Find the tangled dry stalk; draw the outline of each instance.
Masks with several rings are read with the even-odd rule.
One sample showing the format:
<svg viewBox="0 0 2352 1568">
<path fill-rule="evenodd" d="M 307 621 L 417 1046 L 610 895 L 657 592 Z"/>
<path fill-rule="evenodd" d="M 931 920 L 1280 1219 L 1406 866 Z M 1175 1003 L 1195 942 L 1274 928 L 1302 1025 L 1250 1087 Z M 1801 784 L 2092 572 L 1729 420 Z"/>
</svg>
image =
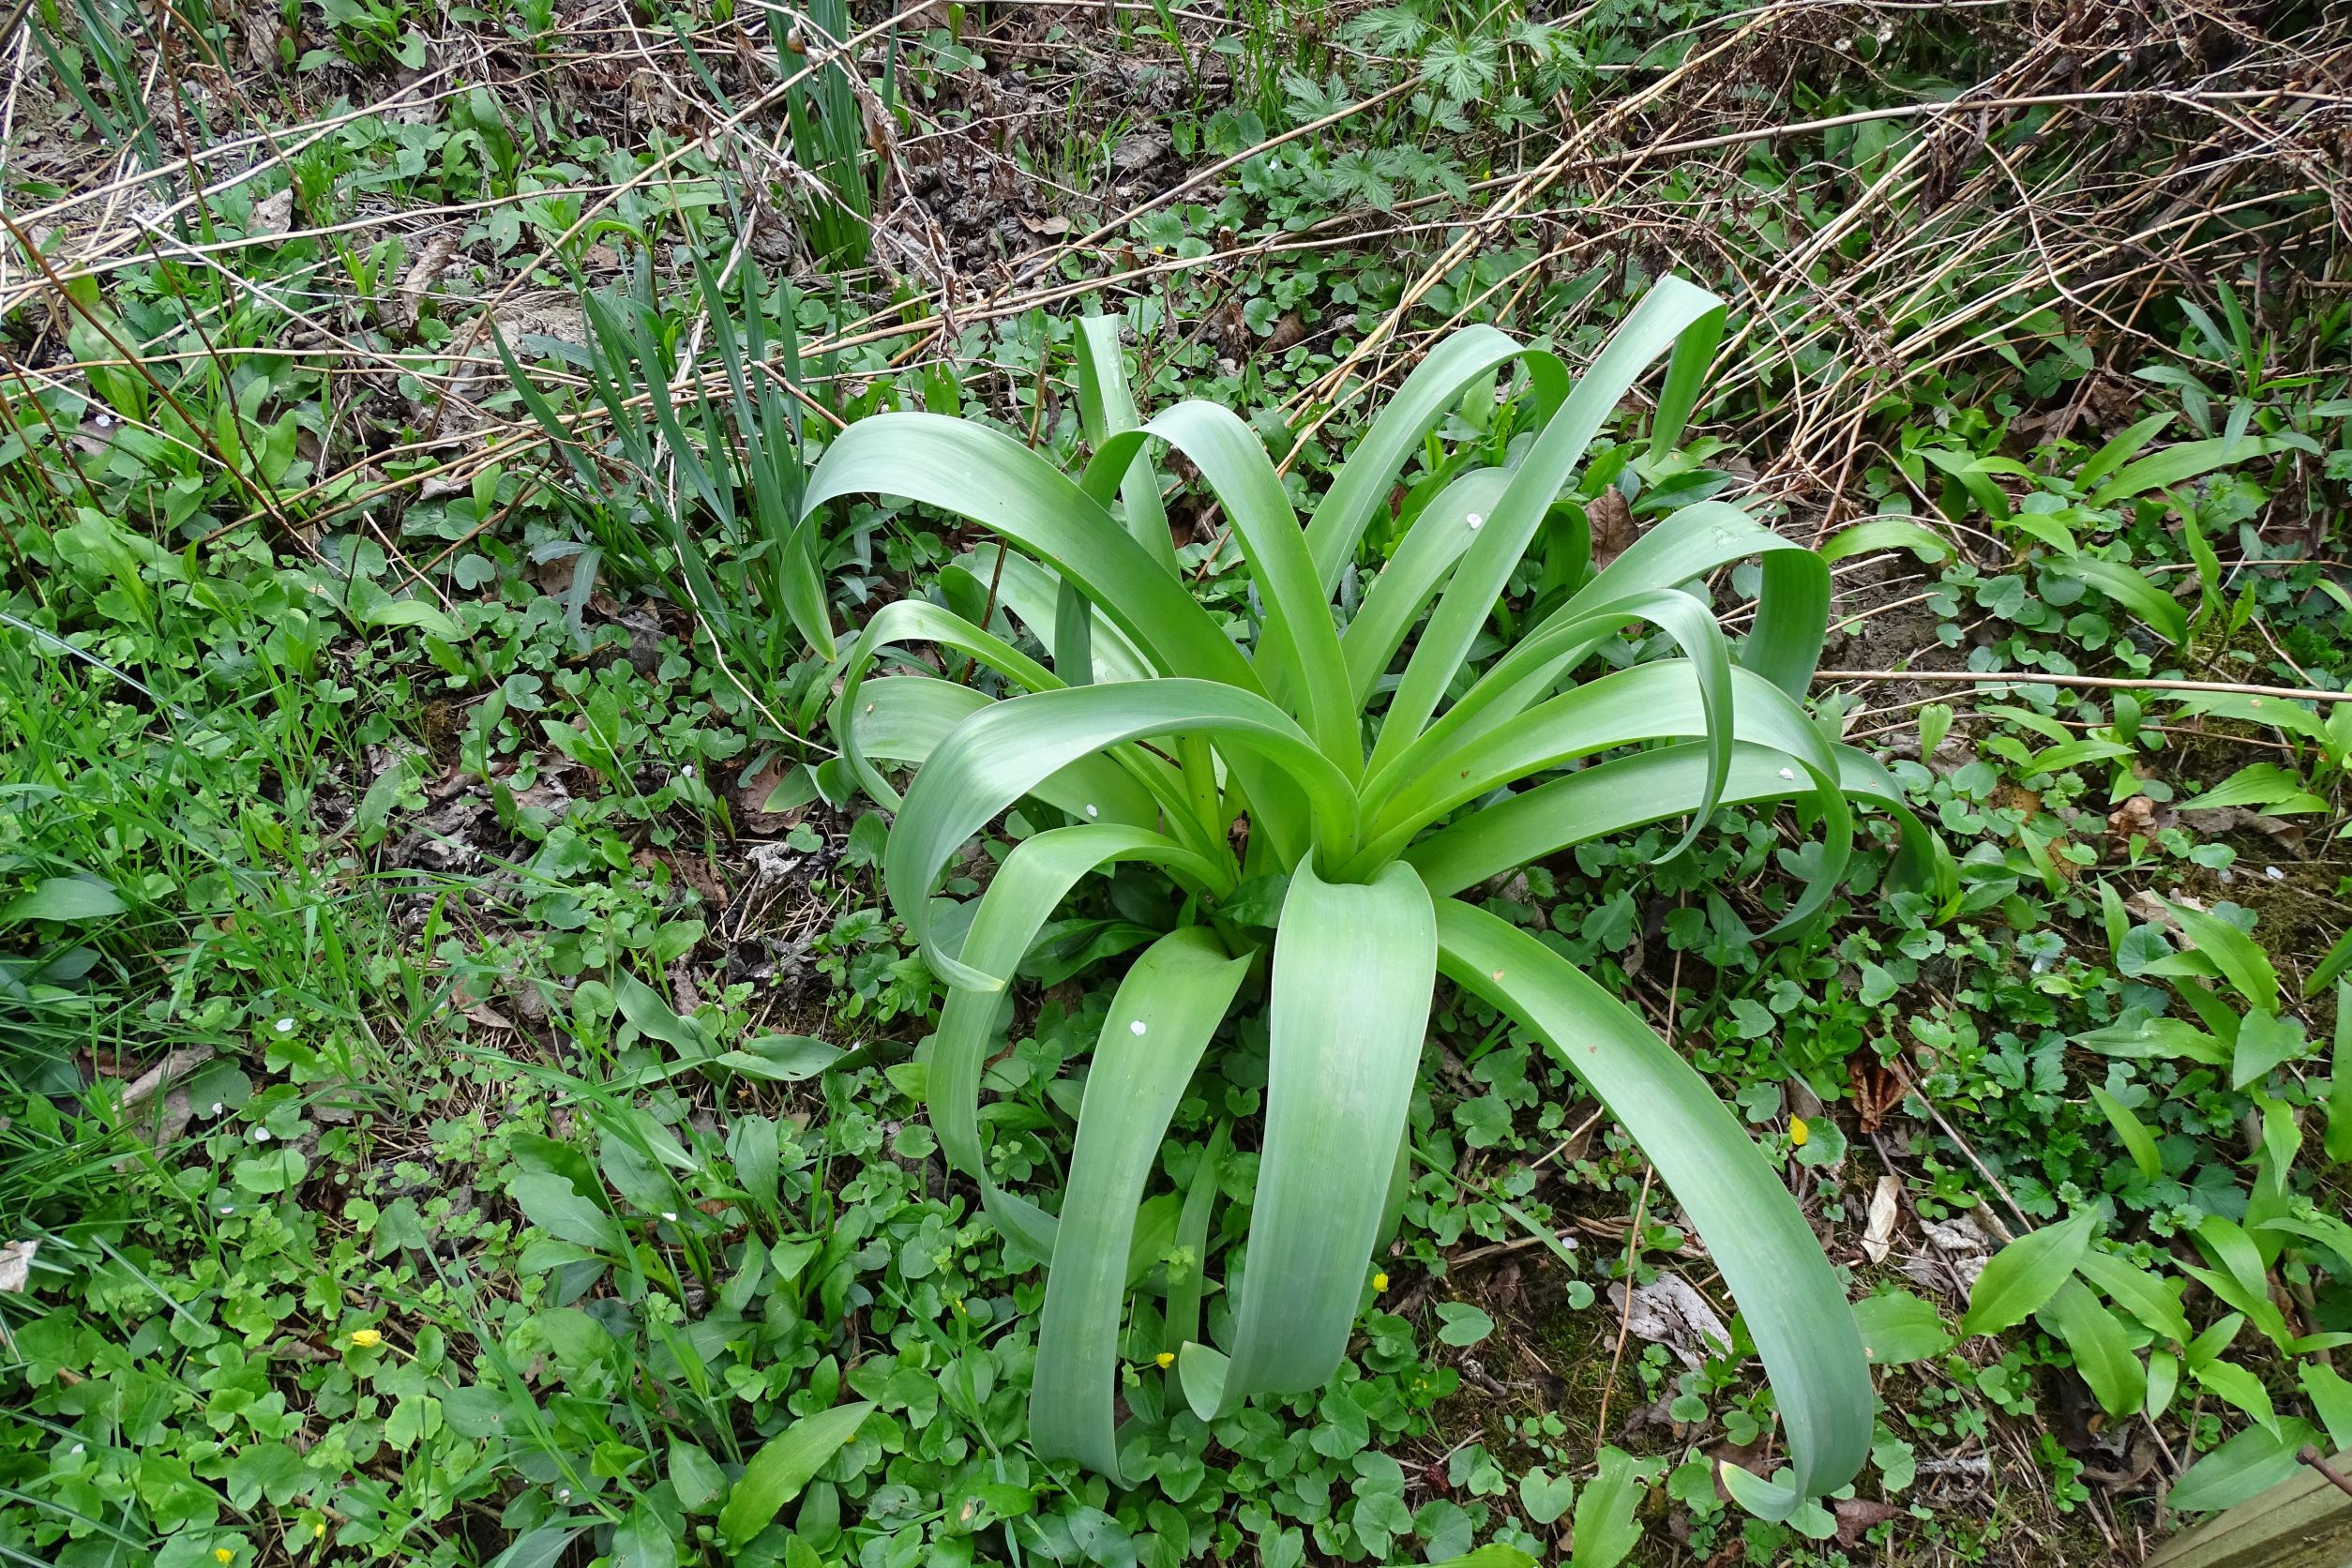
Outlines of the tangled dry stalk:
<svg viewBox="0 0 2352 1568">
<path fill-rule="evenodd" d="M 1810 65 L 1892 27 L 1893 5 L 1793 0 L 1712 22 L 1673 69 L 1623 68 L 1586 113 L 1555 100 L 1558 135 L 1470 193 L 1337 214 L 1298 231 L 1181 257 L 1139 252 L 1125 236 L 1140 214 L 1211 191 L 1249 158 L 1293 138 L 1334 133 L 1415 84 L 1412 78 L 1239 154 L 1208 163 L 1113 212 L 1074 191 L 1084 231 L 973 276 L 909 173 L 957 137 L 874 135 L 891 172 L 874 219 L 877 312 L 806 347 L 810 355 L 878 346 L 902 370 L 947 361 L 1011 417 L 1018 389 L 974 362 L 973 328 L 1099 298 L 1144 295 L 1181 273 L 1214 291 L 1290 252 L 1384 246 L 1413 261 L 1403 297 L 1288 407 L 1299 448 L 1410 365 L 1422 346 L 1476 315 L 1521 332 L 1568 332 L 1576 321 L 1529 318 L 1545 282 L 1603 262 L 1652 273 L 1681 266 L 1731 294 L 1741 327 L 1724 346 L 1711 384 L 1742 389 L 1754 498 L 1781 504 L 1816 535 L 1852 515 L 1851 479 L 1880 452 L 1871 418 L 1904 379 L 2025 356 L 2063 337 L 2089 346 L 2099 363 L 2050 431 L 2062 435 L 2111 387 L 2113 356 L 2142 339 L 2139 314 L 2160 289 L 2208 294 L 2207 279 L 2252 265 L 2260 293 L 2343 290 L 2352 224 L 2352 19 L 2334 11 L 2290 30 L 2265 5 L 1980 0 L 1961 8 L 1997 69 L 1886 108 L 1818 117 L 1797 113 Z M 616 8 L 565 32 L 566 48 L 517 59 L 480 42 L 367 104 L 277 130 L 300 93 L 217 57 L 168 6 L 156 11 L 143 68 L 166 158 L 148 168 L 130 143 L 61 175 L 57 152 L 16 135 L 33 53 L 18 8 L 0 128 L 68 195 L 11 216 L 14 254 L 0 254 L 0 317 L 45 323 L 5 369 L 21 389 L 53 386 L 80 372 L 53 348 L 74 303 L 64 286 L 169 256 L 208 268 L 285 320 L 284 348 L 321 358 L 343 380 L 409 376 L 424 389 L 417 439 L 383 449 L 330 453 L 307 489 L 250 495 L 251 509 L 306 545 L 429 486 L 445 492 L 540 442 L 526 421 L 482 406 L 503 380 L 486 333 L 550 278 L 549 264 L 629 190 L 726 179 L 753 212 L 726 265 L 763 248 L 800 171 L 780 112 L 786 90 L 834 57 L 862 61 L 893 28 L 922 22 L 933 0 L 917 0 L 832 48 L 820 39 L 784 81 L 756 56 L 744 18 L 664 38 Z M 626 181 L 583 182 L 539 194 L 578 199 L 580 218 L 471 300 L 456 298 L 454 227 L 493 204 L 374 212 L 309 230 L 287 221 L 274 240 L 409 237 L 414 263 L 383 318 L 412 321 L 427 294 L 465 328 L 435 348 L 365 331 L 322 277 L 303 299 L 238 276 L 238 237 L 188 245 L 162 227 L 295 158 L 346 123 L 456 98 L 467 78 L 488 78 L 509 102 L 623 92 L 669 147 Z M 1825 222 L 1817 208 L 1838 196 L 1825 138 L 1899 128 L 1860 192 Z M 1052 53 L 1022 21 L 1050 16 L 1078 51 L 1101 9 L 1021 1 L 1002 49 L 1023 59 Z M 1438 285 L 1500 253 L 1512 265 L 1440 313 L 1425 307 Z M 214 350 L 127 346 L 120 363 L 161 387 L 175 363 Z M 1223 19 L 1176 11 L 1187 53 L 1202 59 Z M 718 383 L 695 328 L 679 379 Z M 432 582 L 434 563 L 408 560 L 388 530 L 372 528 L 412 580 Z M 1760 185 L 1750 156 L 1763 151 L 1790 171 L 1784 184 Z"/>
</svg>

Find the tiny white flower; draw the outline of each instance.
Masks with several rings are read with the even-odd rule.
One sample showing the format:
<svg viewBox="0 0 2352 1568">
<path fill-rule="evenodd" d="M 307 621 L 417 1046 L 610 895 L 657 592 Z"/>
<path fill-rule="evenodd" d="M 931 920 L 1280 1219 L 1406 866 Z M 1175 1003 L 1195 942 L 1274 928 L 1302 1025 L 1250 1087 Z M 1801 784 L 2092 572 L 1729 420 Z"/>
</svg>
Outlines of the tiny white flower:
<svg viewBox="0 0 2352 1568">
<path fill-rule="evenodd" d="M 1796 776 L 1791 769 L 1784 767 L 1778 771 L 1778 776 L 1785 781 L 1794 781 Z"/>
<path fill-rule="evenodd" d="M 663 1211 L 660 1217 L 667 1222 L 675 1223 L 679 1217 L 676 1212 Z"/>
<path fill-rule="evenodd" d="M 1138 1019 L 1131 1022 L 1130 1027 L 1130 1033 L 1136 1036 L 1141 1036 L 1145 1034 L 1147 1026 L 1143 1020 Z"/>
<path fill-rule="evenodd" d="M 225 1106 L 219 1101 L 214 1101 L 210 1107 L 208 1114 L 215 1116 L 222 1114 Z"/>
<path fill-rule="evenodd" d="M 1084 808 L 1086 816 L 1092 819 L 1099 816 L 1098 807 L 1093 804 L 1089 803 Z"/>
<path fill-rule="evenodd" d="M 274 1026 L 277 1032 L 282 1034 L 290 1033 L 295 1028 L 295 1020 L 290 1017 L 279 1018 Z"/>
<path fill-rule="evenodd" d="M 2285 881 L 2285 875 L 2277 866 L 2266 866 L 2265 870 L 2265 876 L 2270 881 Z"/>
<path fill-rule="evenodd" d="M 257 1128 L 253 1136 L 256 1142 L 265 1143 L 270 1141 L 272 1135 L 267 1127 Z"/>
<path fill-rule="evenodd" d="M 69 1455 L 78 1455 L 85 1452 L 85 1444 L 78 1442 L 69 1450 Z"/>
<path fill-rule="evenodd" d="M 218 1213 L 222 1215 L 228 1215 L 234 1213 L 234 1205 L 225 1203 L 219 1206 Z"/>
<path fill-rule="evenodd" d="M 684 764 L 681 771 L 684 776 L 692 777 L 696 772 L 692 763 Z"/>
<path fill-rule="evenodd" d="M 570 1500 L 571 1494 L 568 1488 L 561 1488 L 557 1494 L 559 1501 L 566 1501 Z"/>
<path fill-rule="evenodd" d="M 1482 515 L 1477 513 L 1471 513 L 1467 516 L 1466 520 L 1470 528 L 1474 531 L 1481 527 L 1484 520 Z"/>
</svg>

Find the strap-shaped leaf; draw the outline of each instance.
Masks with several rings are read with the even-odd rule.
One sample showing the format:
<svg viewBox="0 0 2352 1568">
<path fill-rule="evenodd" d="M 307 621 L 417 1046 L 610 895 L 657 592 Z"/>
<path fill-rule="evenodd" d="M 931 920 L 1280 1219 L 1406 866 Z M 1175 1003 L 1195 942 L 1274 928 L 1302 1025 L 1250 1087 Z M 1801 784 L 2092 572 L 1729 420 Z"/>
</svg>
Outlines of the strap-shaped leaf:
<svg viewBox="0 0 2352 1568">
<path fill-rule="evenodd" d="M 1040 457 L 1001 431 L 947 416 L 892 412 L 858 421 L 836 437 L 809 478 L 805 512 L 844 494 L 871 493 L 906 497 L 970 518 L 1048 562 L 1149 654 L 1160 672 L 1211 678 L 1254 692 L 1260 687 L 1245 658 L 1180 582 L 1078 487 Z"/>
<path fill-rule="evenodd" d="M 1427 824 L 1503 785 L 1580 757 L 1645 739 L 1705 735 L 1708 714 L 1696 673 L 1687 661 L 1672 660 L 1632 667 L 1562 694 L 1529 712 L 1517 724 L 1496 731 L 1427 768 L 1420 780 L 1375 809 L 1367 841 L 1353 866 L 1370 866 L 1398 853 Z M 1831 897 L 1850 856 L 1852 822 L 1827 741 L 1802 710 L 1775 686 L 1746 670 L 1733 667 L 1734 737 L 1787 753 L 1792 783 L 1801 768 L 1816 786 L 1806 796 L 1824 818 L 1823 852 L 1802 895 L 1775 930 L 1786 929 L 1810 917 Z"/>
<path fill-rule="evenodd" d="M 868 795 L 886 807 L 896 807 L 898 795 L 865 758 L 852 716 L 856 714 L 867 674 L 886 647 L 912 642 L 932 642 L 956 649 L 1028 690 L 1048 689 L 1065 684 L 1043 666 L 998 638 L 925 599 L 903 599 L 891 602 L 875 612 L 852 646 L 841 673 L 841 686 L 830 712 L 834 733 L 841 739 L 844 757 Z"/>
<path fill-rule="evenodd" d="M 1030 1410 L 1033 1440 L 1041 1457 L 1076 1459 L 1123 1485 L 1115 1438 L 1114 1384 L 1130 1247 L 1143 1190 L 1172 1114 L 1250 962 L 1229 956 L 1212 931 L 1187 927 L 1160 939 L 1132 965 L 1113 998 L 1090 1065 L 1041 1318 Z"/>
<path fill-rule="evenodd" d="M 1292 507 L 1263 445 L 1240 418 L 1225 407 L 1197 400 L 1177 404 L 1140 428 L 1103 442 L 1081 484 L 1098 499 L 1151 438 L 1165 440 L 1195 463 L 1223 509 L 1265 606 L 1266 625 L 1261 644 L 1260 677 L 1269 695 L 1291 707 L 1319 749 L 1352 780 L 1363 767 L 1360 730 L 1331 612 Z"/>
<path fill-rule="evenodd" d="M 1384 778 L 1413 780 L 1431 768 L 1443 766 L 1483 708 L 1482 693 L 1491 698 L 1508 690 L 1520 672 L 1536 671 L 1562 658 L 1575 657 L 1629 622 L 1647 621 L 1666 632 L 1681 646 L 1697 682 L 1703 713 L 1702 732 L 1711 759 L 1710 779 L 1686 835 L 1665 858 L 1672 859 L 1687 847 L 1714 807 L 1729 761 L 1735 725 L 1729 646 L 1711 611 L 1690 594 L 1671 588 L 1646 590 L 1550 618 L 1498 662 L 1491 672 L 1402 753 Z M 1375 807 L 1387 796 L 1378 789 L 1369 797 Z"/>
<path fill-rule="evenodd" d="M 1060 580 L 1046 567 L 1023 553 L 988 542 L 957 558 L 951 569 L 967 575 L 979 591 L 972 613 L 988 603 L 991 588 L 996 606 L 1005 611 L 1043 645 L 1049 662 L 1059 659 L 1056 637 Z M 1096 681 L 1141 680 L 1153 673 L 1151 661 L 1122 630 L 1097 614 L 1090 633 Z M 947 581 L 949 571 L 942 571 L 942 582 Z"/>
<path fill-rule="evenodd" d="M 1167 837 L 1138 828 L 1102 824 L 1048 830 L 1015 846 L 982 896 L 957 957 L 969 970 L 993 983 L 985 987 L 951 987 L 931 1045 L 927 1076 L 927 1108 L 946 1162 L 980 1184 L 985 1207 L 1000 1228 L 1042 1259 L 1051 1256 L 1054 1225 L 1042 1210 L 998 1188 L 988 1168 L 977 1120 L 983 1064 L 1002 1042 L 997 1027 L 1003 990 L 1040 929 L 1079 880 L 1111 863 L 1150 860 L 1193 889 L 1221 891 L 1230 886 L 1230 867 L 1202 858 Z"/>
<path fill-rule="evenodd" d="M 1499 504 L 1446 587 L 1410 662 L 1373 752 L 1371 772 L 1377 774 L 1417 736 L 1452 684 L 1480 630 L 1551 505 L 1572 476 L 1595 433 L 1645 369 L 1687 331 L 1724 312 L 1720 299 L 1675 277 L 1660 280 L 1635 308 L 1530 445 Z"/>
<path fill-rule="evenodd" d="M 1037 692 L 991 704 L 960 724 L 934 750 L 911 785 L 890 837 L 883 869 L 892 902 L 918 939 L 935 973 L 955 984 L 988 989 L 988 980 L 942 952 L 929 930 L 928 895 L 950 857 L 978 829 L 1052 774 L 1084 757 L 1136 739 L 1184 732 L 1210 735 L 1228 746 L 1228 758 L 1244 776 L 1262 828 L 1283 845 L 1286 858 L 1303 856 L 1309 847 L 1304 812 L 1312 812 L 1316 834 L 1336 857 L 1352 852 L 1358 830 L 1354 791 L 1286 715 L 1262 697 L 1214 682 L 1172 678 Z"/>
<path fill-rule="evenodd" d="M 1457 476 L 1426 505 L 1363 599 L 1362 607 L 1340 639 L 1352 698 L 1361 711 L 1412 626 L 1477 534 L 1469 520 L 1490 514 L 1510 481 L 1509 470 L 1484 467 Z"/>
<path fill-rule="evenodd" d="M 1119 317 L 1095 315 L 1081 320 L 1077 339 L 1080 420 L 1088 443 L 1098 450 L 1110 437 L 1136 427 L 1139 418 L 1123 369 Z M 1147 453 L 1141 453 L 1121 472 L 1118 486 L 1129 532 L 1171 576 L 1179 572 L 1155 472 Z"/>
<path fill-rule="evenodd" d="M 1247 1396 L 1310 1390 L 1329 1380 L 1343 1356 L 1380 1221 L 1426 1030 L 1438 939 L 1429 895 L 1410 867 L 1392 864 L 1368 883 L 1326 882 L 1304 864 L 1294 872 L 1277 928 L 1271 976 L 1269 1075 L 1264 1135 L 1229 1364 L 1194 1349 L 1185 1365 L 1185 1393 L 1197 1409 L 1231 1409 Z"/>
<path fill-rule="evenodd" d="M 1623 1005 L 1531 935 L 1456 899 L 1436 902 L 1440 971 L 1458 984 L 1527 1025 L 1626 1127 L 1694 1224 L 1739 1305 L 1772 1381 L 1801 1491 L 1832 1490 L 1856 1475 L 1871 1443 L 1874 1399 L 1862 1342 L 1836 1274 L 1779 1176 L 1706 1081 Z"/>
<path fill-rule="evenodd" d="M 863 758 L 921 766 L 963 720 L 995 704 L 987 695 L 946 680 L 914 676 L 871 678 L 861 685 L 859 701 L 850 716 L 856 747 Z M 1159 807 L 1152 792 L 1107 755 L 1080 756 L 1036 780 L 1027 792 L 1074 816 L 1137 823 L 1152 822 Z M 897 792 L 879 799 L 897 804 Z"/>
<path fill-rule="evenodd" d="M 1549 419 L 1566 396 L 1568 377 L 1559 358 L 1546 351 L 1529 349 L 1491 326 L 1470 325 L 1446 339 L 1422 359 L 1374 421 L 1334 481 L 1307 527 L 1307 540 L 1324 596 L 1335 591 L 1341 570 L 1350 562 L 1376 508 L 1384 502 L 1403 466 L 1469 387 L 1515 358 L 1524 361 L 1533 384 L 1539 418 Z"/>
<path fill-rule="evenodd" d="M 1410 845 L 1401 857 L 1419 870 L 1434 896 L 1446 897 L 1585 841 L 1695 811 L 1704 794 L 1710 760 L 1705 746 L 1683 743 L 1613 760 L 1556 779 L 1477 811 Z M 1920 887 L 1940 903 L 1951 897 L 1957 876 L 1947 849 L 1914 815 L 1891 776 L 1865 752 L 1833 746 L 1843 792 L 1890 811 L 1898 825 L 1903 849 L 1892 876 L 1901 884 Z M 1735 741 L 1720 805 L 1744 805 L 1801 799 L 1811 792 L 1810 778 L 1793 778 L 1787 755 L 1771 747 Z"/>
</svg>

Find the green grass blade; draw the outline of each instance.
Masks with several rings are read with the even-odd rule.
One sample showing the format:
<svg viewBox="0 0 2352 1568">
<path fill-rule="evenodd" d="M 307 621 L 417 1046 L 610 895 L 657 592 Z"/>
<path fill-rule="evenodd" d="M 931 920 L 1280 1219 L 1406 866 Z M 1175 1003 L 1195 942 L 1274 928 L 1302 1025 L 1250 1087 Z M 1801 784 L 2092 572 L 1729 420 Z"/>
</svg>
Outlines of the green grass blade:
<svg viewBox="0 0 2352 1568">
<path fill-rule="evenodd" d="M 1838 1278 L 1779 1176 L 1706 1081 L 1623 1005 L 1532 936 L 1457 900 L 1437 903 L 1440 970 L 1460 986 L 1525 1023 L 1625 1126 L 1691 1219 L 1740 1307 L 1771 1380 L 1802 1491 L 1832 1490 L 1856 1475 L 1872 1441 L 1874 1397 L 1862 1343 Z"/>
<path fill-rule="evenodd" d="M 1367 884 L 1324 882 L 1305 865 L 1295 871 L 1280 917 L 1272 966 L 1270 1059 L 1264 1137 L 1230 1359 L 1216 1403 L 1227 1410 L 1252 1395 L 1303 1392 L 1326 1382 L 1342 1359 L 1377 1236 L 1427 1026 L 1438 937 L 1431 899 L 1412 869 L 1393 864 Z"/>
<path fill-rule="evenodd" d="M 1211 930 L 1187 927 L 1162 938 L 1139 957 L 1119 986 L 1093 1055 L 1041 1317 L 1030 1408 L 1033 1442 L 1041 1457 L 1076 1459 L 1123 1485 L 1115 1436 L 1115 1379 L 1130 1245 L 1145 1185 L 1178 1103 L 1250 963 L 1229 956 Z"/>
</svg>

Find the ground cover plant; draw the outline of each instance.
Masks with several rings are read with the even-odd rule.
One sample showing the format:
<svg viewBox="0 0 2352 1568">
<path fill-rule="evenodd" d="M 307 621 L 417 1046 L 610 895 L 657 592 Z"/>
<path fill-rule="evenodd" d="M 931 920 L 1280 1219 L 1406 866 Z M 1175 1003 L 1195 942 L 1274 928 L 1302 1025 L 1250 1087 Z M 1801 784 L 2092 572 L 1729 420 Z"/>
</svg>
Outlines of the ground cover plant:
<svg viewBox="0 0 2352 1568">
<path fill-rule="evenodd" d="M 2352 582 L 2340 524 L 2352 468 L 2341 157 L 2352 94 L 2343 21 L 2320 8 L 1171 6 L 35 5 L 0 25 L 0 1555 L 35 1563 L 914 1564 L 2123 1562 L 2352 1440 L 2343 1174 Z"/>
</svg>

